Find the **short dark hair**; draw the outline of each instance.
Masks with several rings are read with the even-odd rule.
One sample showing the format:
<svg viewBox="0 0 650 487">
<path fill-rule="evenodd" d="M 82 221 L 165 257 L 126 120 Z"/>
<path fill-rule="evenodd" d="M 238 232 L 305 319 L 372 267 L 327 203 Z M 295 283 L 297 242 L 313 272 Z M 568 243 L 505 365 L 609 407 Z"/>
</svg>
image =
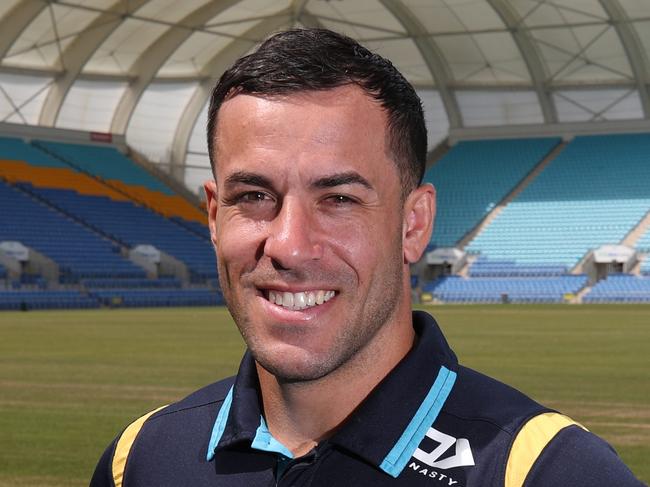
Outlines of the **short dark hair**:
<svg viewBox="0 0 650 487">
<path fill-rule="evenodd" d="M 256 51 L 237 60 L 231 68 L 224 72 L 212 92 L 208 114 L 207 137 L 209 155 L 213 173 L 215 169 L 214 139 L 219 109 L 226 100 L 238 94 L 265 95 L 283 95 L 300 92 L 326 90 L 349 84 L 356 84 L 381 104 L 388 114 L 388 147 L 399 171 L 403 195 L 407 194 L 421 183 L 426 163 L 427 136 L 421 101 L 414 89 L 390 61 L 370 51 L 351 38 L 325 29 L 292 29 L 275 34 L 260 45 Z"/>
</svg>

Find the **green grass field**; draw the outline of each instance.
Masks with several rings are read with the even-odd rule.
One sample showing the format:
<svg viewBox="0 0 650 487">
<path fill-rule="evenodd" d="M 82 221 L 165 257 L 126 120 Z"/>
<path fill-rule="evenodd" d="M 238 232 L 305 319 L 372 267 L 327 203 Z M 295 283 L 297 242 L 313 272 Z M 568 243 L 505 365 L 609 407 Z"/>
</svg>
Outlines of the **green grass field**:
<svg viewBox="0 0 650 487">
<path fill-rule="evenodd" d="M 130 420 L 155 407 L 179 399 L 196 388 L 235 372 L 244 346 L 225 309 L 182 309 L 0 313 L 0 486 L 87 486 L 96 461 L 107 444 Z M 650 306 L 505 306 L 448 306 L 431 308 L 463 363 L 512 384 L 547 405 L 560 409 L 612 443 L 632 470 L 647 484 L 650 478 Z"/>
</svg>

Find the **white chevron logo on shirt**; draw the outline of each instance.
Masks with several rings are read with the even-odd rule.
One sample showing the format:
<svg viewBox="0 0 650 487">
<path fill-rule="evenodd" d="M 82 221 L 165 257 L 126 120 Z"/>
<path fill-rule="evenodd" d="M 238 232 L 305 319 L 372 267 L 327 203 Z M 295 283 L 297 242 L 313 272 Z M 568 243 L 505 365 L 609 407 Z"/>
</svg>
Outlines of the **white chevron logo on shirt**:
<svg viewBox="0 0 650 487">
<path fill-rule="evenodd" d="M 474 459 L 468 439 L 462 438 L 455 438 L 439 431 L 432 427 L 427 430 L 426 436 L 440 444 L 432 452 L 426 452 L 418 447 L 414 452 L 413 457 L 430 466 L 441 469 L 448 469 L 457 467 L 470 466 L 475 465 Z M 451 449 L 455 443 L 455 455 L 439 460 L 443 455 Z"/>
</svg>

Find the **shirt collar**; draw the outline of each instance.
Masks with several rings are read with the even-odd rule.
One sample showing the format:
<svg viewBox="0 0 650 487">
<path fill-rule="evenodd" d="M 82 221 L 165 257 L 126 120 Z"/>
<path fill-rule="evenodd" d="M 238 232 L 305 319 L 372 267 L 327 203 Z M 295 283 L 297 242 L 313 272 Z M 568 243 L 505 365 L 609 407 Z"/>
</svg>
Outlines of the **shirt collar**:
<svg viewBox="0 0 650 487">
<path fill-rule="evenodd" d="M 373 391 L 337 432 L 328 441 L 347 450 L 395 477 L 400 473 L 438 415 L 454 384 L 457 367 L 457 359 L 433 318 L 425 312 L 415 311 L 413 315 L 413 324 L 417 337 L 415 345 L 405 357 Z M 260 444 L 260 438 L 269 433 L 261 415 L 259 386 L 254 360 L 248 351 L 243 359 L 234 385 L 224 403 L 215 423 L 208 451 L 208 461 L 218 450 L 243 441 Z M 260 448 L 286 455 L 280 443 L 276 442 L 273 448 Z"/>
<path fill-rule="evenodd" d="M 261 411 L 259 384 L 255 363 L 248 349 L 243 357 L 234 383 L 224 401 L 220 409 L 214 424 L 208 447 L 207 456 L 208 461 L 212 460 L 215 454 L 219 450 L 240 442 L 253 443 L 260 427 L 266 427 Z"/>
<path fill-rule="evenodd" d="M 457 359 L 433 318 L 426 313 L 415 311 L 413 315 L 413 325 L 418 339 L 411 351 L 372 392 L 343 426 L 330 440 L 361 457 L 393 476 L 398 476 L 437 417 L 454 384 L 457 367 Z"/>
</svg>

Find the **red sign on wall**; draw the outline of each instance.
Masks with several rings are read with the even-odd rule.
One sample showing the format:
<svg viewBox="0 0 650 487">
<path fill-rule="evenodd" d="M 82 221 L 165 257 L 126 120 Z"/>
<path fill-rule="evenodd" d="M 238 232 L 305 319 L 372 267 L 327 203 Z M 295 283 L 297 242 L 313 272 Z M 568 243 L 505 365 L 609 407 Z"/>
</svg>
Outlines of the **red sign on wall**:
<svg viewBox="0 0 650 487">
<path fill-rule="evenodd" d="M 110 133 L 96 132 L 90 132 L 90 140 L 92 141 L 110 143 L 112 142 L 112 134 Z"/>
</svg>

